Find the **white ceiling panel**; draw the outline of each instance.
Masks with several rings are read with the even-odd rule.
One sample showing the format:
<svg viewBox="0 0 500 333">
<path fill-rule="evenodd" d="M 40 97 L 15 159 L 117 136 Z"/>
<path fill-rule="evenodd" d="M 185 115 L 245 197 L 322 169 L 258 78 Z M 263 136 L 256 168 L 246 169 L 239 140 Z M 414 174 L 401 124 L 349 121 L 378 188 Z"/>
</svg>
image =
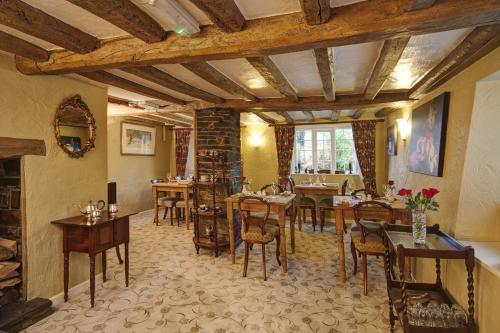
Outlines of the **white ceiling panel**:
<svg viewBox="0 0 500 333">
<path fill-rule="evenodd" d="M 250 112 L 245 112 L 240 114 L 240 122 L 245 123 L 265 123 L 263 120 L 254 114 Z"/>
<path fill-rule="evenodd" d="M 224 60 L 210 61 L 208 63 L 232 80 L 256 95 L 258 97 L 265 98 L 282 97 L 280 93 L 270 86 L 246 59 L 233 59 L 229 60 Z"/>
<path fill-rule="evenodd" d="M 413 36 L 405 49 L 400 60 L 382 88 L 386 90 L 403 89 L 410 89 L 416 81 L 436 65 L 445 57 L 470 33 L 471 29 L 460 29 L 424 35 Z"/>
<path fill-rule="evenodd" d="M 322 119 L 326 118 L 330 119 L 332 114 L 332 111 L 330 110 L 323 110 L 319 111 L 313 111 L 313 116 L 317 119 Z"/>
<path fill-rule="evenodd" d="M 295 120 L 306 120 L 308 119 L 302 111 L 290 111 L 292 112 L 288 112 L 288 113 L 294 121 Z"/>
<path fill-rule="evenodd" d="M 336 88 L 336 92 L 343 92 L 362 93 L 364 90 L 378 56 L 383 43 L 380 41 L 378 42 L 374 42 L 336 47 L 334 49 L 334 68 Z"/>
<path fill-rule="evenodd" d="M 300 4 L 298 0 L 235 0 L 235 2 L 246 19 L 253 19 L 272 16 L 279 15 L 287 14 L 300 11 L 301 9 Z"/>
<path fill-rule="evenodd" d="M 22 0 L 32 6 L 37 8 L 48 14 L 57 18 L 83 31 L 99 38 L 100 39 L 105 39 L 128 35 L 128 33 L 110 23 L 75 5 L 67 1 L 57 0 Z"/>
<path fill-rule="evenodd" d="M 137 76 L 125 72 L 120 70 L 113 69 L 107 71 L 110 73 L 119 76 L 123 78 L 144 86 L 151 88 L 155 90 L 172 96 L 184 100 L 188 101 L 197 100 L 192 97 L 175 91 L 164 87 L 160 85 L 147 80 L 145 80 Z"/>
<path fill-rule="evenodd" d="M 161 65 L 154 66 L 164 71 L 178 79 L 198 88 L 205 91 L 224 98 L 229 99 L 238 99 L 238 96 L 234 96 L 215 86 L 199 77 L 198 76 L 182 66 L 178 64 L 167 64 Z"/>
<path fill-rule="evenodd" d="M 212 24 L 211 20 L 196 6 L 188 0 L 177 0 L 178 3 L 182 5 L 187 12 L 193 16 L 200 25 L 208 25 Z"/>
<path fill-rule="evenodd" d="M 306 51 L 275 55 L 270 57 L 295 89 L 300 96 L 322 95 L 322 84 L 312 51 L 308 50 Z"/>
</svg>

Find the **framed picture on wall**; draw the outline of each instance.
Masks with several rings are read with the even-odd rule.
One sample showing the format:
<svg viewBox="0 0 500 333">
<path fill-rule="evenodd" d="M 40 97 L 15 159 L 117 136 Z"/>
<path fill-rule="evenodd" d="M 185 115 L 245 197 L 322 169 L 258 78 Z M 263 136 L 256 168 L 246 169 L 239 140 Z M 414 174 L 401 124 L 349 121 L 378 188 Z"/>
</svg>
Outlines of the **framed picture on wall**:
<svg viewBox="0 0 500 333">
<path fill-rule="evenodd" d="M 121 125 L 121 154 L 126 155 L 149 155 L 147 156 L 155 155 L 156 133 L 156 128 L 154 127 L 136 124 L 132 123 L 122 122 Z"/>
<path fill-rule="evenodd" d="M 434 176 L 441 177 L 443 173 L 446 136 L 450 94 L 446 92 L 412 111 L 412 122 L 409 163 L 409 171 Z"/>
<path fill-rule="evenodd" d="M 389 156 L 393 156 L 397 155 L 397 130 L 396 126 L 393 125 L 387 128 L 387 141 L 386 143 L 387 153 Z"/>
</svg>

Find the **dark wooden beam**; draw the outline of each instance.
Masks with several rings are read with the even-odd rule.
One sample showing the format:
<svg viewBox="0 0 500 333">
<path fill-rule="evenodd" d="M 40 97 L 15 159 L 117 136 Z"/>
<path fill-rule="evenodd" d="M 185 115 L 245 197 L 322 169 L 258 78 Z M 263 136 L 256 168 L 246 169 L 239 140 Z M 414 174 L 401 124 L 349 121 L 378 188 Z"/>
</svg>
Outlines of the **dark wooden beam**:
<svg viewBox="0 0 500 333">
<path fill-rule="evenodd" d="M 301 112 L 305 115 L 308 120 L 308 121 L 313 122 L 315 121 L 315 118 L 312 112 L 313 111 L 303 111 Z"/>
<path fill-rule="evenodd" d="M 271 59 L 267 55 L 262 57 L 247 57 L 247 59 L 250 63 L 270 85 L 277 90 L 283 95 L 287 97 L 291 101 L 298 102 L 298 97 L 294 89 L 285 77 Z"/>
<path fill-rule="evenodd" d="M 35 155 L 46 156 L 46 149 L 44 140 L 28 139 L 22 139 L 6 137 L 0 137 L 0 158 L 4 158 L 19 157 L 26 155 Z"/>
<path fill-rule="evenodd" d="M 155 126 L 162 126 L 166 124 L 171 125 L 169 126 L 174 126 L 174 124 L 149 118 L 142 115 L 128 115 L 123 117 L 124 120 L 134 122 L 138 122 L 147 124 Z"/>
<path fill-rule="evenodd" d="M 317 67 L 321 78 L 324 95 L 327 101 L 335 101 L 335 84 L 334 79 L 333 56 L 333 50 L 330 48 L 320 48 L 312 50 L 315 57 Z"/>
<path fill-rule="evenodd" d="M 251 112 L 255 115 L 261 119 L 265 122 L 271 124 L 277 123 L 275 119 L 268 116 L 264 113 L 260 112 Z"/>
<path fill-rule="evenodd" d="M 98 72 L 79 73 L 79 75 L 83 76 L 92 80 L 117 87 L 125 90 L 168 102 L 174 103 L 180 105 L 184 105 L 187 103 L 182 100 L 169 95 L 139 84 L 109 73 L 104 71 L 96 71 Z"/>
<path fill-rule="evenodd" d="M 124 68 L 123 71 L 137 76 L 165 87 L 183 94 L 191 96 L 208 102 L 219 103 L 223 103 L 224 99 L 192 86 L 184 82 L 157 68 L 151 66 L 149 67 L 138 67 Z"/>
<path fill-rule="evenodd" d="M 247 21 L 246 28 L 239 32 L 227 34 L 212 26 L 203 27 L 199 35 L 195 37 L 184 37 L 173 34 L 164 41 L 152 44 L 147 44 L 135 38 L 122 38 L 104 43 L 102 47 L 88 55 L 80 55 L 69 52 L 53 52 L 48 62 L 35 62 L 26 58 L 18 57 L 16 66 L 21 72 L 27 74 L 61 74 L 117 68 L 172 63 L 185 63 L 287 53 L 308 50 L 315 48 L 339 46 L 425 34 L 455 29 L 500 23 L 500 9 L 496 0 L 440 0 L 430 8 L 407 13 L 398 0 L 371 0 L 335 8 L 335 18 L 321 25 L 307 25 L 300 13 L 256 19 Z"/>
<path fill-rule="evenodd" d="M 87 53 L 96 49 L 99 45 L 99 40 L 95 37 L 88 34 L 62 21 L 47 14 L 46 13 L 19 0 L 0 0 L 0 23 L 25 33 L 36 37 L 77 53 Z"/>
<path fill-rule="evenodd" d="M 165 112 L 159 111 L 154 114 L 156 114 L 165 118 L 167 118 L 171 121 L 175 121 L 179 123 L 182 123 L 189 124 L 193 121 L 180 116 L 179 116 L 169 112 Z"/>
<path fill-rule="evenodd" d="M 245 19 L 237 6 L 233 0 L 190 0 L 194 4 L 208 16 L 215 25 L 225 32 L 229 33 L 241 31 L 245 25 Z"/>
<path fill-rule="evenodd" d="M 413 86 L 410 91 L 410 96 L 415 99 L 431 91 L 439 85 L 445 82 L 480 58 L 493 50 L 500 45 L 500 24 L 475 28 L 458 46 L 435 67 L 430 71 Z"/>
<path fill-rule="evenodd" d="M 331 119 L 333 121 L 338 121 L 340 115 L 340 111 L 338 111 L 334 110 L 333 112 L 332 110 Z"/>
<path fill-rule="evenodd" d="M 163 29 L 161 25 L 132 2 L 129 0 L 66 0 L 98 16 L 136 37 L 148 43 L 158 42 L 162 40 L 167 36 L 167 32 Z"/>
<path fill-rule="evenodd" d="M 285 118 L 286 122 L 292 124 L 294 123 L 294 119 L 287 113 L 289 112 L 280 111 L 276 112 L 281 116 Z"/>
<path fill-rule="evenodd" d="M 328 21 L 330 17 L 331 8 L 330 7 L 330 0 L 300 0 L 300 4 L 304 15 L 305 21 L 310 25 L 315 25 L 322 24 Z"/>
<path fill-rule="evenodd" d="M 45 61 L 49 59 L 49 52 L 44 49 L 19 38 L 1 31 L 0 32 L 0 50 L 2 50 L 10 53 L 28 58 L 37 61 Z"/>
<path fill-rule="evenodd" d="M 195 63 L 189 63 L 183 64 L 183 66 L 206 81 L 223 90 L 233 95 L 238 96 L 250 101 L 257 101 L 258 99 L 253 95 L 220 72 L 206 62 L 199 62 Z"/>
<path fill-rule="evenodd" d="M 125 106 L 130 106 L 130 105 L 129 101 L 124 99 L 118 98 L 112 96 L 108 96 L 108 103 Z"/>
<path fill-rule="evenodd" d="M 330 121 L 318 119 L 319 120 L 313 121 L 315 122 L 301 121 L 297 121 L 293 124 L 297 126 L 304 125 L 323 125 L 336 124 L 340 124 L 353 123 L 359 121 L 371 120 L 377 122 L 383 122 L 386 120 L 382 119 L 374 119 L 354 120 Z M 271 124 L 268 126 L 273 127 L 271 126 L 276 126 L 276 124 Z"/>
<path fill-rule="evenodd" d="M 374 115 L 378 118 L 383 117 L 385 117 L 391 113 L 397 111 L 398 109 L 388 107 L 386 108 L 381 109 L 377 111 L 376 111 Z"/>
<path fill-rule="evenodd" d="M 350 117 L 353 119 L 359 119 L 363 113 L 363 111 L 361 110 L 356 110 L 352 116 Z"/>
<path fill-rule="evenodd" d="M 371 99 L 375 98 L 382 88 L 388 77 L 392 72 L 396 66 L 405 48 L 409 41 L 409 37 L 405 37 L 401 38 L 391 39 L 385 41 L 369 80 L 365 90 L 365 96 L 367 99 Z"/>
<path fill-rule="evenodd" d="M 172 118 L 170 114 L 166 115 L 159 113 L 147 113 L 140 116 L 160 121 L 165 123 L 172 124 L 178 126 L 191 126 L 190 122 L 186 120 L 180 121 L 177 120 Z"/>
<path fill-rule="evenodd" d="M 412 11 L 424 9 L 428 8 L 434 5 L 436 1 L 437 0 L 410 0 L 407 9 L 408 11 Z"/>
</svg>

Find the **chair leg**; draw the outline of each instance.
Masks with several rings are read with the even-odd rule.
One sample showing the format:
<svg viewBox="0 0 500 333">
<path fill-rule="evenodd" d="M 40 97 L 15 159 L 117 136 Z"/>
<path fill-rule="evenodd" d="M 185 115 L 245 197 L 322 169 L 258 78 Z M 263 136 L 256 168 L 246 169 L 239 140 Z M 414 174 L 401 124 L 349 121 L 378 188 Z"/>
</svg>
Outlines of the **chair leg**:
<svg viewBox="0 0 500 333">
<path fill-rule="evenodd" d="M 181 210 L 180 208 L 176 208 L 176 219 L 177 225 L 179 228 L 180 224 L 180 220 Z"/>
<path fill-rule="evenodd" d="M 245 244 L 245 249 L 244 264 L 243 273 L 243 277 L 246 277 L 247 275 L 248 262 L 249 252 L 249 245 L 246 241 Z"/>
<path fill-rule="evenodd" d="M 302 214 L 303 218 L 302 219 L 303 223 L 306 223 L 306 209 L 304 208 L 302 208 Z"/>
<path fill-rule="evenodd" d="M 367 258 L 366 254 L 363 253 L 362 256 L 363 275 L 364 293 L 365 296 L 367 296 L 368 292 L 368 283 L 367 262 Z"/>
<path fill-rule="evenodd" d="M 317 224 L 316 211 L 315 207 L 311 208 L 311 215 L 313 227 L 313 231 L 315 231 L 316 225 Z"/>
<path fill-rule="evenodd" d="M 172 207 L 170 209 L 170 217 L 171 225 L 173 226 L 174 213 L 175 209 L 176 208 Z"/>
<path fill-rule="evenodd" d="M 347 234 L 347 226 L 345 222 L 345 219 L 343 222 L 344 233 Z"/>
<path fill-rule="evenodd" d="M 264 277 L 264 281 L 268 280 L 267 279 L 266 272 L 266 255 L 265 251 L 266 247 L 266 244 L 262 244 L 262 259 L 263 263 Z"/>
<path fill-rule="evenodd" d="M 280 253 L 280 238 L 279 234 L 276 238 L 276 258 L 279 265 L 280 266 L 281 266 Z"/>
<path fill-rule="evenodd" d="M 294 215 L 295 213 L 295 219 L 297 222 L 297 217 L 300 212 L 300 207 L 296 207 L 295 210 Z M 302 231 L 302 220 L 301 218 L 298 222 L 298 225 L 299 231 Z"/>
<path fill-rule="evenodd" d="M 357 272 L 357 259 L 355 246 L 353 242 L 351 240 L 351 246 L 350 244 L 351 250 L 351 252 L 353 257 L 354 269 L 353 274 L 355 275 Z"/>
<path fill-rule="evenodd" d="M 163 216 L 163 220 L 165 220 L 168 212 L 168 207 L 165 207 L 164 215 Z"/>
<path fill-rule="evenodd" d="M 323 232 L 324 225 L 325 221 L 325 210 L 324 210 L 320 208 L 320 231 Z"/>
</svg>

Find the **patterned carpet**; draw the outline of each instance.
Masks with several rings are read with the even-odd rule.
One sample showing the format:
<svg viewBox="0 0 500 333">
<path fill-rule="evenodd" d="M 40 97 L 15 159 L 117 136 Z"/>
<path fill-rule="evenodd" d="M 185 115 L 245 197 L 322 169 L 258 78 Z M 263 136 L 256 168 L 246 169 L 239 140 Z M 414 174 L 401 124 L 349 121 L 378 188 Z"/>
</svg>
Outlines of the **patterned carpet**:
<svg viewBox="0 0 500 333">
<path fill-rule="evenodd" d="M 125 289 L 123 267 L 119 265 L 113 251 L 108 254 L 108 282 L 96 284 L 96 308 L 90 308 L 88 291 L 71 297 L 69 301 L 59 307 L 53 315 L 29 328 L 27 332 L 245 332 L 371 332 L 389 332 L 386 290 L 381 259 L 369 258 L 369 294 L 366 298 L 362 293 L 362 274 L 352 275 L 352 258 L 348 255 L 348 281 L 344 286 L 338 282 L 337 265 L 337 252 L 331 227 L 322 233 L 314 232 L 307 224 L 301 232 L 296 231 L 296 254 L 289 254 L 289 270 L 287 275 L 282 272 L 275 259 L 275 243 L 268 244 L 267 253 L 268 282 L 262 280 L 261 251 L 258 245 L 253 249 L 247 278 L 242 278 L 242 245 L 237 249 L 237 265 L 231 265 L 226 251 L 217 259 L 210 252 L 202 250 L 197 256 L 194 248 L 191 231 L 164 223 L 158 227 L 152 224 L 152 212 L 148 211 L 133 217 L 131 223 L 130 267 L 131 279 L 130 286 Z"/>
</svg>

